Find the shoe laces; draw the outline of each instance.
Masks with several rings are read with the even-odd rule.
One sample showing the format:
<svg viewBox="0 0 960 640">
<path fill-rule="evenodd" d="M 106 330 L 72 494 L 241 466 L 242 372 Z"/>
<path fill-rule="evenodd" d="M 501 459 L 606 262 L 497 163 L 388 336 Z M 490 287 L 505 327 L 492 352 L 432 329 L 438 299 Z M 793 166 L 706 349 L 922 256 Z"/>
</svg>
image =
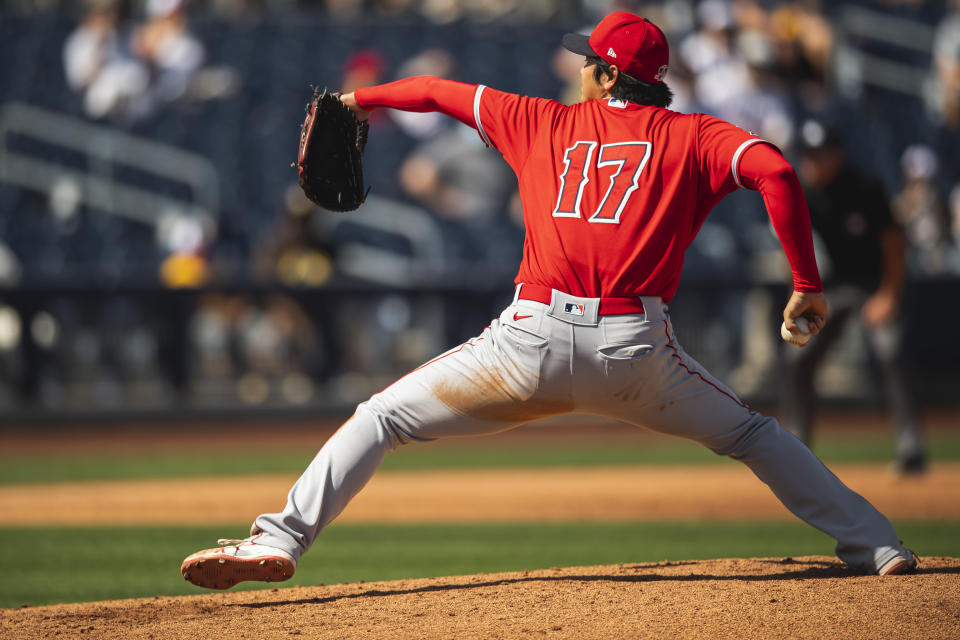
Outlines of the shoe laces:
<svg viewBox="0 0 960 640">
<path fill-rule="evenodd" d="M 228 546 L 239 545 L 249 541 L 245 539 L 230 539 L 222 538 L 217 540 L 217 544 L 220 546 Z"/>
</svg>

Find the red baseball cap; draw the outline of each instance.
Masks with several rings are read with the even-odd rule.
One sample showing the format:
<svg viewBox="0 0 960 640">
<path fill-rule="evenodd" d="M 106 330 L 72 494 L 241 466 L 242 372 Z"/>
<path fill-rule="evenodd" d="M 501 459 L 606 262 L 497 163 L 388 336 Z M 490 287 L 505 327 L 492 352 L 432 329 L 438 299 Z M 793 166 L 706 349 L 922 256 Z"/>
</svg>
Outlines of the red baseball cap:
<svg viewBox="0 0 960 640">
<path fill-rule="evenodd" d="M 586 56 L 597 56 L 627 74 L 637 79 L 648 83 L 657 84 L 662 81 L 668 69 L 669 55 L 669 46 L 665 35 L 656 25 L 643 17 L 626 12 L 616 12 L 607 16 L 598 24 L 589 37 L 581 34 L 566 34 L 562 40 L 563 46 L 574 53 Z"/>
</svg>

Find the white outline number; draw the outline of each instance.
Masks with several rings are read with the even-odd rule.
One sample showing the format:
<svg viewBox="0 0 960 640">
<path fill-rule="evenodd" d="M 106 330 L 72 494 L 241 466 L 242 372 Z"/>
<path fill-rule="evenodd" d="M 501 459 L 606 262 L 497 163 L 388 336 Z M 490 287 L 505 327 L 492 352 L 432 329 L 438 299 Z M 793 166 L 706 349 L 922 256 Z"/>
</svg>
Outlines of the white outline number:
<svg viewBox="0 0 960 640">
<path fill-rule="evenodd" d="M 610 177 L 610 183 L 596 210 L 587 222 L 619 224 L 621 215 L 630 197 L 639 187 L 639 178 L 652 152 L 651 142 L 632 141 L 602 145 L 597 156 L 596 169 L 611 166 L 617 168 Z M 589 181 L 588 172 L 597 142 L 578 141 L 564 153 L 565 172 L 560 177 L 560 191 L 553 216 L 560 217 L 580 218 L 582 197 L 586 185 Z M 575 188 L 565 180 L 572 170 L 580 173 L 581 177 Z"/>
<path fill-rule="evenodd" d="M 620 217 L 632 193 L 638 188 L 638 180 L 650 156 L 652 146 L 650 142 L 626 142 L 622 143 L 614 143 L 601 146 L 597 161 L 597 168 L 616 165 L 617 169 L 611 176 L 609 186 L 597 209 L 588 221 L 593 222 L 619 224 Z M 633 172 L 626 174 L 630 176 L 630 183 L 624 190 L 624 180 L 620 180 L 618 185 L 618 177 L 624 173 L 625 165 L 637 158 L 637 151 L 631 147 L 643 147 L 642 155 Z M 611 214 L 607 205 L 608 201 L 617 203 L 615 211 Z M 612 151 L 606 159 L 605 154 L 608 149 Z"/>
<path fill-rule="evenodd" d="M 563 217 L 580 218 L 580 206 L 584 188 L 589 180 L 587 175 L 593 151 L 599 143 L 587 141 L 578 141 L 565 151 L 564 158 L 565 167 L 564 172 L 560 177 L 560 185 L 557 204 L 552 215 L 556 217 Z M 566 179 L 571 170 L 579 171 L 581 176 L 574 193 L 570 193 Z"/>
</svg>

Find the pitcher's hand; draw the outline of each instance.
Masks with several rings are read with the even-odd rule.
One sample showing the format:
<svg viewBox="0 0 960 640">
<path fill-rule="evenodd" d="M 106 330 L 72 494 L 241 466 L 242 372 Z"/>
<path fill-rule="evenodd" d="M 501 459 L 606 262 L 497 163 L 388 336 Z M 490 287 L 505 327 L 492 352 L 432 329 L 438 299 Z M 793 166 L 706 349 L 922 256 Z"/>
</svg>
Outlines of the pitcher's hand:
<svg viewBox="0 0 960 640">
<path fill-rule="evenodd" d="M 341 102 L 353 111 L 359 121 L 363 121 L 367 120 L 371 112 L 363 109 L 358 105 L 353 92 L 342 94 L 339 97 Z"/>
<path fill-rule="evenodd" d="M 788 330 L 798 330 L 794 319 L 801 316 L 808 320 L 809 326 L 809 332 L 814 335 L 818 334 L 826 324 L 829 314 L 829 308 L 828 303 L 823 293 L 798 292 L 794 291 L 783 311 L 783 318 Z"/>
</svg>

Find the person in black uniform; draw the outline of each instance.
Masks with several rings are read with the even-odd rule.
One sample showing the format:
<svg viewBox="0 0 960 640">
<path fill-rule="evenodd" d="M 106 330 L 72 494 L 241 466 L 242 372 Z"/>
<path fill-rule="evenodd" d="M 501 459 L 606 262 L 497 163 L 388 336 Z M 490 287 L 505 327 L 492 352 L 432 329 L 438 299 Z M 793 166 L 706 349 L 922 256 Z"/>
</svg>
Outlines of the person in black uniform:
<svg viewBox="0 0 960 640">
<path fill-rule="evenodd" d="M 831 267 L 824 281 L 832 307 L 832 322 L 802 349 L 794 349 L 786 371 L 782 407 L 785 426 L 806 443 L 810 444 L 815 401 L 814 376 L 825 355 L 836 344 L 848 322 L 861 321 L 869 348 L 882 373 L 885 395 L 891 407 L 897 443 L 897 469 L 903 473 L 921 473 L 926 470 L 927 460 L 917 403 L 909 387 L 902 363 L 902 328 L 899 315 L 905 282 L 905 236 L 893 217 L 884 188 L 877 179 L 847 162 L 840 133 L 816 121 L 807 121 L 801 128 L 800 172 L 814 229 L 821 240 Z"/>
</svg>

